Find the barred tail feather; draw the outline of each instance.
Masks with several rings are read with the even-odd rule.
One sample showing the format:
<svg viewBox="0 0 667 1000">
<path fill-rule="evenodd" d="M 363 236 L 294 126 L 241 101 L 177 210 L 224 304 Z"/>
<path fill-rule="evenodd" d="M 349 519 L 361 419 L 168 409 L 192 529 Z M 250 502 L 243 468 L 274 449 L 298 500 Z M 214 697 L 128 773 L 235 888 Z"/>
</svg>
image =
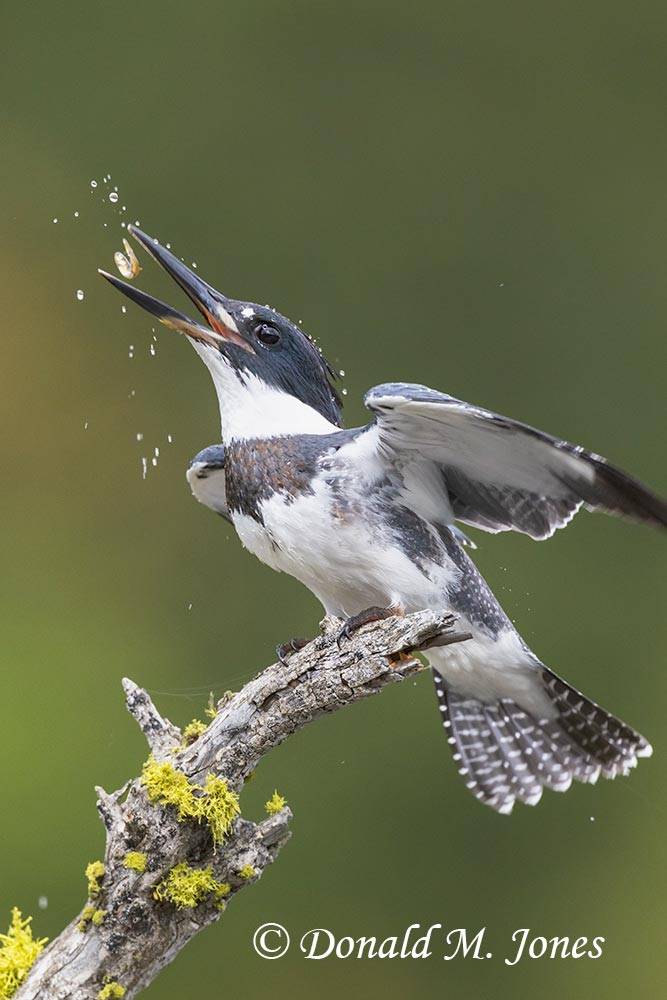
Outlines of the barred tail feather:
<svg viewBox="0 0 667 1000">
<path fill-rule="evenodd" d="M 652 748 L 649 742 L 636 731 L 585 696 L 547 668 L 543 666 L 542 675 L 546 691 L 558 712 L 558 722 L 562 730 L 578 748 L 597 762 L 604 777 L 613 778 L 618 774 L 627 774 L 637 763 L 637 758 L 651 756 Z"/>
<path fill-rule="evenodd" d="M 651 746 L 640 734 L 587 698 L 544 666 L 539 673 L 545 691 L 557 714 L 552 718 L 540 720 L 507 697 L 489 703 L 459 694 L 434 670 L 434 680 L 442 719 L 455 761 L 468 789 L 482 802 L 501 813 L 510 813 L 516 800 L 531 805 L 538 804 L 544 787 L 557 791 L 567 791 L 573 780 L 594 783 L 600 775 L 609 778 L 628 773 L 640 756 L 651 756 Z"/>
</svg>

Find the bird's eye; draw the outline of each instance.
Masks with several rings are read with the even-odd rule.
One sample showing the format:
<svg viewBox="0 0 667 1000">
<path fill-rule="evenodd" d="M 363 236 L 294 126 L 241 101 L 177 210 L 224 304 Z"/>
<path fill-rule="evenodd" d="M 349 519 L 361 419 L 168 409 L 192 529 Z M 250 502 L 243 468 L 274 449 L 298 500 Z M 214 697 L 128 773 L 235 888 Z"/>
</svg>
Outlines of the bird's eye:
<svg viewBox="0 0 667 1000">
<path fill-rule="evenodd" d="M 265 323 L 261 323 L 255 329 L 255 334 L 259 341 L 266 346 L 272 347 L 278 344 L 281 340 L 281 336 L 278 330 L 274 327 Z"/>
</svg>

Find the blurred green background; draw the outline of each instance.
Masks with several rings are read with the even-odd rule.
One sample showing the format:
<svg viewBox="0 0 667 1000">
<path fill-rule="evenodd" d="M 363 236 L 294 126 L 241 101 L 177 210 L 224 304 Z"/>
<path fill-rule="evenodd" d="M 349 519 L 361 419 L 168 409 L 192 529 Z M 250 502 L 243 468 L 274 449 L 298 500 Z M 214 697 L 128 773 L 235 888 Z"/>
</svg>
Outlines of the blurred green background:
<svg viewBox="0 0 667 1000">
<path fill-rule="evenodd" d="M 667 14 L 663 3 L 285 2 L 65 2 L 4 5 L 0 69 L 3 329 L 0 402 L 2 470 L 2 822 L 0 826 L 0 924 L 14 903 L 34 914 L 36 932 L 53 936 L 84 902 L 83 867 L 104 848 L 92 786 L 117 787 L 138 771 L 147 749 L 123 707 L 119 679 L 126 674 L 150 688 L 162 710 L 180 724 L 201 713 L 209 692 L 236 688 L 272 658 L 276 641 L 315 631 L 321 609 L 297 583 L 272 573 L 242 551 L 230 528 L 191 499 L 183 473 L 190 456 L 218 438 L 217 406 L 207 373 L 185 342 L 129 308 L 94 274 L 120 246 L 122 221 L 138 220 L 230 295 L 272 303 L 313 332 L 345 375 L 349 424 L 365 420 L 360 396 L 372 384 L 393 379 L 423 381 L 587 445 L 664 490 L 663 405 L 667 207 Z M 526 538 L 481 536 L 477 562 L 530 643 L 547 663 L 649 736 L 657 752 L 628 779 L 546 796 L 537 809 L 518 808 L 509 820 L 483 808 L 463 789 L 444 741 L 428 675 L 306 729 L 267 759 L 241 801 L 251 818 L 276 786 L 294 808 L 293 839 L 259 885 L 235 900 L 220 924 L 198 938 L 144 995 L 163 1000 L 185 996 L 361 997 L 510 996 L 651 996 L 665 974 L 665 626 L 661 539 L 649 530 L 585 514 L 550 542 L 538 546 Z M 494 961 L 305 961 L 295 953 L 268 965 L 251 951 L 252 932 L 266 920 L 281 921 L 296 936 L 317 925 L 350 935 L 400 933 L 410 922 L 487 930 Z M 520 926 L 542 935 L 606 936 L 603 959 L 502 963 Z M 144 288 L 182 302 L 152 264 L 139 280 Z M 107 201 L 109 171 L 121 197 L 115 207 Z"/>
</svg>

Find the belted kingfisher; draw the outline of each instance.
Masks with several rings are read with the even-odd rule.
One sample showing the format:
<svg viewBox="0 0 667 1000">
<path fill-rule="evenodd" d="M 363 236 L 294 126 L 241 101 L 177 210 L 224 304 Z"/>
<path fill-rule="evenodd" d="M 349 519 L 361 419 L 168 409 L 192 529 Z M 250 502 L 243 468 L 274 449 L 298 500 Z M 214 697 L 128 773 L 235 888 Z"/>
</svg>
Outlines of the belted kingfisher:
<svg viewBox="0 0 667 1000">
<path fill-rule="evenodd" d="M 127 230 L 180 286 L 204 317 L 200 323 L 112 275 L 100 272 L 118 289 L 165 324 L 185 334 L 211 373 L 220 406 L 222 441 L 203 450 L 193 460 L 186 475 L 196 498 L 233 524 L 243 545 L 275 570 L 291 574 L 312 591 L 328 613 L 345 620 L 340 641 L 370 620 L 427 609 L 452 611 L 472 637 L 468 641 L 428 649 L 442 720 L 460 773 L 476 798 L 501 813 L 509 813 L 517 800 L 534 806 L 545 788 L 564 792 L 575 779 L 588 783 L 626 773 L 653 749 L 636 731 L 580 693 L 543 664 L 517 632 L 465 550 L 466 538 L 456 521 L 494 533 L 513 530 L 542 541 L 567 524 L 583 505 L 661 527 L 667 526 L 667 504 L 637 481 L 599 456 L 519 422 L 418 384 L 390 383 L 371 388 L 364 400 L 373 417 L 366 426 L 344 430 L 334 371 L 310 338 L 296 325 L 270 307 L 226 298 L 155 240 L 131 225 Z"/>
</svg>

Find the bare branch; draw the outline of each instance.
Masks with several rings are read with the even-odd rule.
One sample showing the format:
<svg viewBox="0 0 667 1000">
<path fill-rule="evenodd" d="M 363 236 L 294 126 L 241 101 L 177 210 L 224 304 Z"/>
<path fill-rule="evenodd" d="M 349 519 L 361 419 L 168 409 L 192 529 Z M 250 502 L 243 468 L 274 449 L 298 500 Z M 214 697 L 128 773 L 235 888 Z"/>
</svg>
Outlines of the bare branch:
<svg viewBox="0 0 667 1000">
<path fill-rule="evenodd" d="M 154 895 L 174 867 L 185 862 L 194 869 L 207 870 L 217 886 L 224 886 L 226 904 L 243 888 L 256 882 L 289 838 L 290 809 L 286 807 L 258 823 L 237 817 L 223 843 L 216 847 L 207 825 L 178 819 L 176 808 L 151 804 L 139 777 L 112 794 L 97 787 L 98 809 L 108 832 L 100 891 L 40 956 L 15 1000 L 94 1000 L 108 981 L 123 985 L 127 1000 L 140 993 L 200 929 L 221 918 L 221 899 L 212 892 L 196 905 L 181 908 Z M 237 793 L 263 756 L 293 733 L 316 718 L 367 697 L 423 669 L 423 663 L 412 653 L 433 644 L 461 641 L 469 635 L 455 632 L 453 616 L 426 611 L 406 617 L 396 617 L 369 625 L 338 648 L 339 620 L 328 618 L 322 624 L 323 633 L 284 664 L 272 664 L 221 705 L 211 725 L 184 750 L 180 730 L 160 715 L 146 692 L 126 678 L 123 682 L 128 709 L 140 726 L 156 760 L 171 763 L 200 787 L 211 773 L 224 779 Z M 145 857 L 145 870 L 127 867 L 128 851 Z"/>
<path fill-rule="evenodd" d="M 138 723 L 156 759 L 160 759 L 169 755 L 181 742 L 181 733 L 179 729 L 160 715 L 146 691 L 139 687 L 131 680 L 123 677 L 122 683 L 126 698 L 126 705 L 128 710 Z"/>
</svg>

